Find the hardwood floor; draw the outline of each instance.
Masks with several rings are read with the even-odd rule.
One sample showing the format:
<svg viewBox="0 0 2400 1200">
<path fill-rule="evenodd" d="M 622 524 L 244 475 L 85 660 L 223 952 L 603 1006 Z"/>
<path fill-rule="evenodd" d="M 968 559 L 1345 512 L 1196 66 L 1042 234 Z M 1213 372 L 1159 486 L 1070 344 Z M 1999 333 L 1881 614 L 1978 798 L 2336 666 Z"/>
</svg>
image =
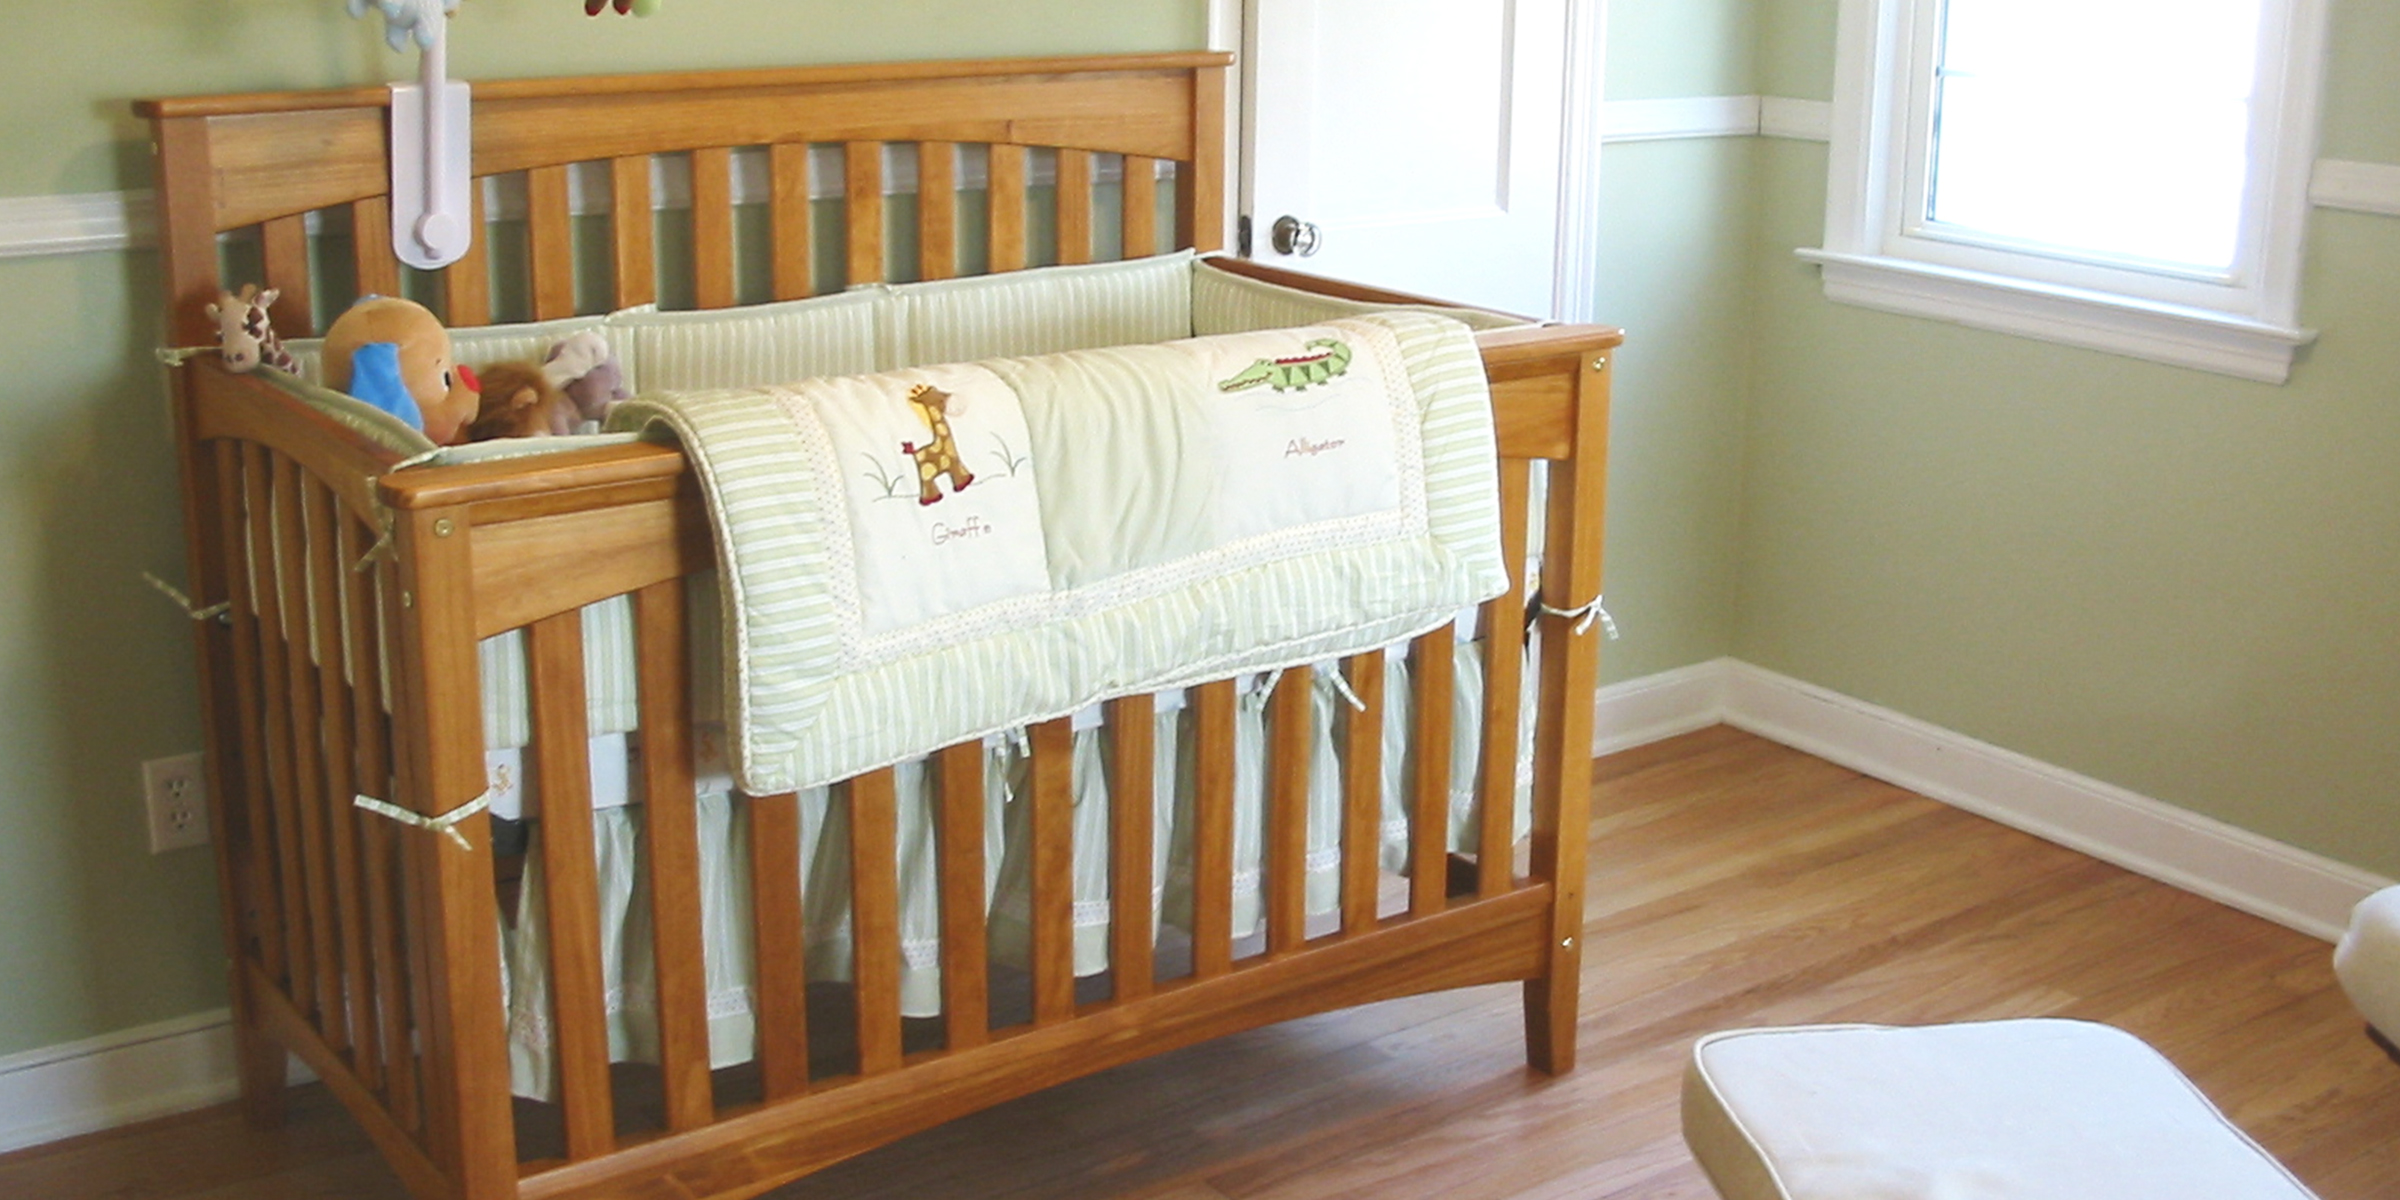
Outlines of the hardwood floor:
<svg viewBox="0 0 2400 1200">
<path fill-rule="evenodd" d="M 1516 988 L 1489 988 L 1403 1001 L 1239 1035 L 1070 1084 L 939 1128 L 770 1194 L 776 1200 L 977 1198 L 1191 1200 L 1710 1198 L 1679 1139 L 1675 1096 L 1689 1041 L 1713 1028 L 1822 1021 L 1922 1022 L 2058 1014 L 2114 1023 L 2151 1041 L 2326 1200 L 2400 1196 L 2400 1068 L 2369 1041 L 2332 980 L 2328 945 L 1753 737 L 1720 727 L 1602 760 L 1595 810 L 1580 1070 L 1552 1080 L 1524 1068 Z M 229 1106 L 0 1158 L 0 1196 L 90 1200 L 243 1200 L 325 1196 L 398 1200 L 405 1194 L 321 1088 L 297 1092 L 288 1129 L 271 1136 L 247 1131 Z"/>
</svg>

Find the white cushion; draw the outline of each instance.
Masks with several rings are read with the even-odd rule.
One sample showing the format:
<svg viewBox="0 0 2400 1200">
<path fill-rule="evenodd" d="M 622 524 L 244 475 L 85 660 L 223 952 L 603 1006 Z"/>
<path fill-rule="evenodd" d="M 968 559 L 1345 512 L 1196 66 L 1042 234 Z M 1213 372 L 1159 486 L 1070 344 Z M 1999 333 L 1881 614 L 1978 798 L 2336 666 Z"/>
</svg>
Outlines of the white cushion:
<svg viewBox="0 0 2400 1200">
<path fill-rule="evenodd" d="M 1683 1118 L 1686 1141 L 1725 1200 L 2310 1200 L 2313 1194 L 2222 1115 L 2173 1065 L 2137 1038 L 2107 1026 L 2069 1020 L 2029 1019 L 1907 1028 L 1854 1025 L 1742 1030 L 1711 1035 L 1697 1043 L 1684 1088 Z"/>
<path fill-rule="evenodd" d="M 2337 947 L 2334 958 L 2337 977 L 2363 1016 L 2389 1039 L 2400 1040 L 2400 885 L 2376 892 L 2355 907 L 2349 929 Z"/>
</svg>

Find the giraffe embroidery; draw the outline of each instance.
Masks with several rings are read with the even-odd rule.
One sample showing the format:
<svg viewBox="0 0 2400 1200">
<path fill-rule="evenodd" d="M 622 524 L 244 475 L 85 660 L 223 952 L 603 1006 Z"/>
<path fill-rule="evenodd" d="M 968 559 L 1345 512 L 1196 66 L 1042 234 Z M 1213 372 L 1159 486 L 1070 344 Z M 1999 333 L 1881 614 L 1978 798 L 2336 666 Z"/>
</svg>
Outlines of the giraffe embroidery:
<svg viewBox="0 0 2400 1200">
<path fill-rule="evenodd" d="M 271 323 L 270 308 L 280 296 L 278 289 L 257 290 L 255 285 L 244 284 L 239 294 L 221 291 L 217 302 L 207 305 L 208 314 L 219 323 L 218 337 L 221 353 L 229 371 L 246 372 L 263 365 L 297 375 L 299 367 L 292 355 L 284 348 Z"/>
<path fill-rule="evenodd" d="M 965 466 L 952 435 L 946 411 L 950 395 L 929 385 L 919 384 L 912 388 L 907 397 L 908 403 L 927 427 L 932 440 L 922 445 L 907 441 L 901 442 L 901 451 L 914 459 L 920 483 L 919 505 L 932 505 L 943 498 L 936 482 L 938 476 L 948 475 L 953 494 L 973 483 L 974 476 Z"/>
</svg>

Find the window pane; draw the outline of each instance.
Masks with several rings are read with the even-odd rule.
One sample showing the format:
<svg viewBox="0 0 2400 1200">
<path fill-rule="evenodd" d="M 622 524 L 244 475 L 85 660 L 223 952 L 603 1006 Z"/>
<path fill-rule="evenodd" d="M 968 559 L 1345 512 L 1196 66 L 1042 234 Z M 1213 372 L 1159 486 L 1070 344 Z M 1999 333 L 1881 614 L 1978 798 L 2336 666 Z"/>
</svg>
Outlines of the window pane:
<svg viewBox="0 0 2400 1200">
<path fill-rule="evenodd" d="M 1927 215 L 1934 222 L 2064 249 L 2214 270 L 2233 266 L 2247 169 L 2260 0 L 1948 0 L 1937 80 L 1934 156 Z"/>
</svg>

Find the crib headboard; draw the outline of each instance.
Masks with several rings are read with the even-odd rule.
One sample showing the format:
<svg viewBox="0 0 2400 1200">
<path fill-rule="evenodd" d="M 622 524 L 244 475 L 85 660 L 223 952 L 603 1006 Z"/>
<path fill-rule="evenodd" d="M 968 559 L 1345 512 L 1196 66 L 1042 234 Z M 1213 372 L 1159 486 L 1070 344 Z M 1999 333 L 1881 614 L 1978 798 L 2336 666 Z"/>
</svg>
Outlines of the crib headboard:
<svg viewBox="0 0 2400 1200">
<path fill-rule="evenodd" d="M 971 274 L 1180 248 L 1221 249 L 1226 53 L 937 62 L 476 82 L 473 123 L 475 248 L 438 273 L 403 268 L 391 249 L 386 131 L 391 95 L 385 87 L 140 101 L 135 110 L 155 123 L 160 242 L 169 294 L 168 332 L 178 344 L 207 344 L 214 332 L 203 308 L 224 283 L 261 282 L 282 292 L 272 314 L 279 332 L 304 337 L 360 294 L 410 295 L 456 326 L 552 318 L 653 302 L 701 308 L 806 296 L 830 286 Z M 736 255 L 736 240 L 762 239 L 768 253 Z M 737 261 L 767 262 L 763 277 L 744 277 Z M 889 261 L 911 240 L 913 262 Z"/>
</svg>

